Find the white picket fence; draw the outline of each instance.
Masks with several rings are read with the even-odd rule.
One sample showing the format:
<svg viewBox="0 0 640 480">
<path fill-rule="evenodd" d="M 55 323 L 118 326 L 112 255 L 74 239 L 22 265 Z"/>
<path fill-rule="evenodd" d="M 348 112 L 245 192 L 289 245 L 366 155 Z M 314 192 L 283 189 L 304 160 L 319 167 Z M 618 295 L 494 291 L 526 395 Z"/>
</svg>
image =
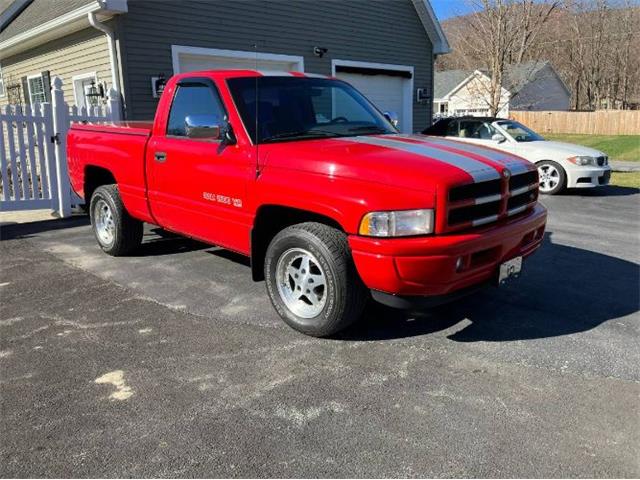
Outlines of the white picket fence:
<svg viewBox="0 0 640 480">
<path fill-rule="evenodd" d="M 109 100 L 105 107 L 84 108 L 70 107 L 64 100 L 63 82 L 57 77 L 52 80 L 51 103 L 31 105 L 10 105 L 0 109 L 0 162 L 1 176 L 0 211 L 8 211 L 38 209 L 50 209 L 58 213 L 61 218 L 71 215 L 71 205 L 80 201 L 72 192 L 69 181 L 66 154 L 66 138 L 71 122 L 108 122 L 119 119 L 120 109 L 117 92 L 112 89 L 109 93 Z"/>
</svg>

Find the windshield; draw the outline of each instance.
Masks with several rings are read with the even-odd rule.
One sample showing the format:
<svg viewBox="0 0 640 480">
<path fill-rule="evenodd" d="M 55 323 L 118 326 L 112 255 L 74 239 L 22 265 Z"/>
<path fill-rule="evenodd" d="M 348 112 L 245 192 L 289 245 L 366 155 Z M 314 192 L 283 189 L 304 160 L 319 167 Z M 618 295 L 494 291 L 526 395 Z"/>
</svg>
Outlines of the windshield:
<svg viewBox="0 0 640 480">
<path fill-rule="evenodd" d="M 362 95 L 347 83 L 335 80 L 304 77 L 241 77 L 227 80 L 227 83 L 246 129 L 254 143 L 269 143 L 296 140 L 377 134 L 398 133 L 395 129 L 377 109 Z"/>
<path fill-rule="evenodd" d="M 516 121 L 509 120 L 507 121 L 500 121 L 496 122 L 498 126 L 505 130 L 511 137 L 518 142 L 523 142 L 540 141 L 544 140 L 544 138 L 532 130 L 528 128 Z"/>
</svg>

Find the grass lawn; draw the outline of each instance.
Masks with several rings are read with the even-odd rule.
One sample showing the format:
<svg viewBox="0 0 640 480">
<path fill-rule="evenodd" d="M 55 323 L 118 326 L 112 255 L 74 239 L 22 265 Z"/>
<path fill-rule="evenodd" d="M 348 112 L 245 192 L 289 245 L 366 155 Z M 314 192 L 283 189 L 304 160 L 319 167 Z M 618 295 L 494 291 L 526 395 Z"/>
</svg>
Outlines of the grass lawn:
<svg viewBox="0 0 640 480">
<path fill-rule="evenodd" d="M 571 134 L 542 134 L 546 139 L 576 144 L 597 149 L 607 154 L 611 160 L 634 161 L 640 161 L 640 135 L 593 135 Z"/>
<path fill-rule="evenodd" d="M 610 184 L 623 187 L 629 187 L 640 188 L 640 172 L 613 172 L 611 178 Z"/>
</svg>

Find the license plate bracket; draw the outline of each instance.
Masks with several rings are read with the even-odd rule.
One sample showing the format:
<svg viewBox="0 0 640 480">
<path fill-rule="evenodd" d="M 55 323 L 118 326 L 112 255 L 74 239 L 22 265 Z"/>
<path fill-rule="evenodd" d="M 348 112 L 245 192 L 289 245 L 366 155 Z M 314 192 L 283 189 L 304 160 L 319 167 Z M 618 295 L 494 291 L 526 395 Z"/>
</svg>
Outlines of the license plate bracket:
<svg viewBox="0 0 640 480">
<path fill-rule="evenodd" d="M 504 285 L 510 281 L 519 278 L 522 268 L 522 257 L 520 256 L 511 259 L 500 264 L 498 275 L 498 286 Z"/>
</svg>

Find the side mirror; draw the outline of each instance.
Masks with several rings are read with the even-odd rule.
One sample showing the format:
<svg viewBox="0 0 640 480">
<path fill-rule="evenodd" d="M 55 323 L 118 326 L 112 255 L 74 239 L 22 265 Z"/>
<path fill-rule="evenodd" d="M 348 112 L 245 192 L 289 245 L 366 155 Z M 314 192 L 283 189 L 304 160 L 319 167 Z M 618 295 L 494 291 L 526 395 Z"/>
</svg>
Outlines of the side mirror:
<svg viewBox="0 0 640 480">
<path fill-rule="evenodd" d="M 492 137 L 492 140 L 498 143 L 502 143 L 506 141 L 506 139 L 503 135 L 499 133 L 495 133 Z"/>
<path fill-rule="evenodd" d="M 399 119 L 397 114 L 398 113 L 394 112 L 385 111 L 383 114 L 388 121 L 395 127 L 397 128 L 399 123 Z"/>
<path fill-rule="evenodd" d="M 185 126 L 186 136 L 190 138 L 220 140 L 222 135 L 222 128 L 219 122 L 219 119 L 212 115 L 190 115 L 185 118 Z"/>
</svg>

